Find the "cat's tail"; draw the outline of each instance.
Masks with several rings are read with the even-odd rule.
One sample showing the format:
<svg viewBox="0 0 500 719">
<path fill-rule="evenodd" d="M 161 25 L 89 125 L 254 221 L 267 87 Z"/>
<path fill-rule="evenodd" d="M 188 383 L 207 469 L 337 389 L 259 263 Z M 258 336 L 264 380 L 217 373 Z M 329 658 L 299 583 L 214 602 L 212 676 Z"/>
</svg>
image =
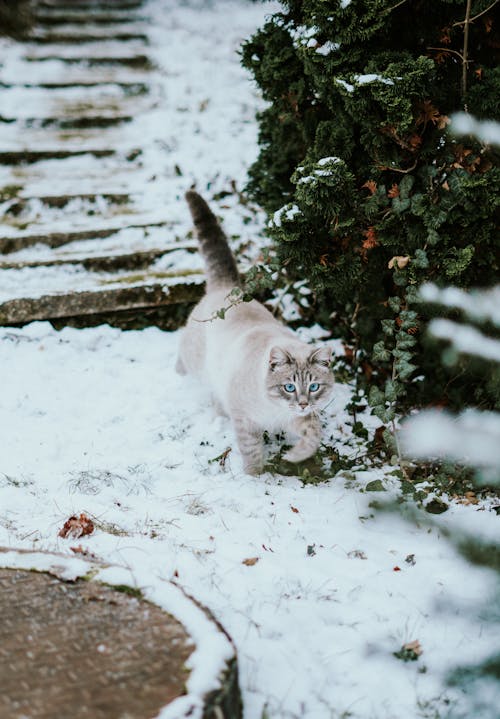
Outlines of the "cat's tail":
<svg viewBox="0 0 500 719">
<path fill-rule="evenodd" d="M 188 190 L 185 195 L 191 212 L 196 229 L 201 251 L 206 267 L 207 289 L 227 286 L 232 287 L 240 285 L 240 280 L 235 259 L 224 233 L 217 219 L 203 198 L 195 190 Z"/>
</svg>

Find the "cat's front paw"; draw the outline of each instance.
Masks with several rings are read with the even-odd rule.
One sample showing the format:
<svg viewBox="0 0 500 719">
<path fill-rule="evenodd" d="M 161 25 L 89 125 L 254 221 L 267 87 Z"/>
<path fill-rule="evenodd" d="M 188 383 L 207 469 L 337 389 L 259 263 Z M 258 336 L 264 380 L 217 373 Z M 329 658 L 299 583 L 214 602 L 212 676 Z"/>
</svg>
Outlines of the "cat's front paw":
<svg viewBox="0 0 500 719">
<path fill-rule="evenodd" d="M 315 452 L 315 449 L 311 449 L 310 447 L 304 448 L 298 445 L 288 450 L 283 456 L 283 460 L 294 463 L 298 463 L 310 458 Z"/>
<path fill-rule="evenodd" d="M 244 463 L 244 470 L 246 474 L 254 476 L 259 476 L 264 472 L 264 468 L 262 464 L 252 463 Z"/>
</svg>

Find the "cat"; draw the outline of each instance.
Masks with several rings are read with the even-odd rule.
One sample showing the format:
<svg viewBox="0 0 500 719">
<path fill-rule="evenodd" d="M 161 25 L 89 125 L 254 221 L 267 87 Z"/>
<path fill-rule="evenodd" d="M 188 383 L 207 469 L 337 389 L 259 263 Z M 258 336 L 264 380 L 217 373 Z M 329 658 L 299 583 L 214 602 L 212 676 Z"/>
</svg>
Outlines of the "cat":
<svg viewBox="0 0 500 719">
<path fill-rule="evenodd" d="M 206 270 L 206 293 L 191 313 L 186 326 L 182 331 L 176 369 L 178 373 L 195 376 L 210 389 L 218 412 L 231 418 L 246 474 L 258 475 L 264 471 L 263 431 L 290 432 L 299 437 L 297 443 L 283 455 L 285 460 L 295 463 L 311 457 L 319 447 L 321 440 L 321 426 L 317 411 L 329 400 L 333 386 L 333 376 L 330 367 L 332 350 L 326 345 L 314 347 L 299 340 L 291 330 L 275 318 L 269 310 L 257 300 L 231 302 L 231 291 L 241 286 L 237 265 L 221 226 L 203 198 L 193 190 L 188 190 L 186 197 L 194 222 Z M 223 314 L 221 308 L 227 308 Z"/>
</svg>

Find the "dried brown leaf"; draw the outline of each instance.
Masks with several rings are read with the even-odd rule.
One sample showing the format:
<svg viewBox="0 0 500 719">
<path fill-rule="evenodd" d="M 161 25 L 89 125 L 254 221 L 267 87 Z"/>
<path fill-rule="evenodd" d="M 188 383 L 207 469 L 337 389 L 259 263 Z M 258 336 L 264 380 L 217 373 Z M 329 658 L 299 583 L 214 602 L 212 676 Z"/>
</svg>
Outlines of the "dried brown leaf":
<svg viewBox="0 0 500 719">
<path fill-rule="evenodd" d="M 259 560 L 259 558 L 257 557 L 251 557 L 253 558 L 248 558 L 243 560 L 242 563 L 243 564 L 247 566 L 254 566 Z"/>
<path fill-rule="evenodd" d="M 75 514 L 69 518 L 59 532 L 59 536 L 63 538 L 71 537 L 76 539 L 91 534 L 94 530 L 94 525 L 91 519 L 90 519 L 83 513 L 81 513 L 78 518 Z"/>
<path fill-rule="evenodd" d="M 397 266 L 400 270 L 407 266 L 408 262 L 409 262 L 410 258 L 409 256 L 395 256 L 391 258 L 388 264 L 388 269 L 392 269 Z"/>
<path fill-rule="evenodd" d="M 377 184 L 376 182 L 372 180 L 367 180 L 362 186 L 362 188 L 364 188 L 368 189 L 371 195 L 374 195 L 377 189 Z"/>
<path fill-rule="evenodd" d="M 416 656 L 420 656 L 423 652 L 423 650 L 418 640 L 415 640 L 404 644 L 403 647 L 404 650 L 413 652 Z"/>
</svg>

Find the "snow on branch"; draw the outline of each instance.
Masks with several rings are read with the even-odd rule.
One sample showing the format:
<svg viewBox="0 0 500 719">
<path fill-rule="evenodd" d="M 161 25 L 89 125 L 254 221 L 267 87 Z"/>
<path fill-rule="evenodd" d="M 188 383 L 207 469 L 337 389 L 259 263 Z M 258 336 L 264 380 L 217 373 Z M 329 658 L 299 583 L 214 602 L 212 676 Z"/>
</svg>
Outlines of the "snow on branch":
<svg viewBox="0 0 500 719">
<path fill-rule="evenodd" d="M 488 337 L 475 328 L 447 320 L 443 319 L 436 319 L 431 322 L 429 326 L 429 332 L 436 338 L 449 341 L 454 349 L 459 353 L 476 356 L 491 361 L 500 362 L 500 341 Z"/>
<path fill-rule="evenodd" d="M 481 141 L 488 144 L 500 145 L 500 123 L 492 121 L 481 121 L 477 119 L 469 114 L 464 112 L 453 114 L 451 120 L 451 130 L 457 134 L 462 135 L 470 134 L 474 135 Z"/>
<path fill-rule="evenodd" d="M 500 414 L 493 412 L 483 412 L 473 409 L 469 409 L 456 416 L 436 410 L 425 411 L 407 421 L 400 434 L 404 451 L 415 457 L 426 458 L 449 458 L 471 466 L 487 469 L 494 469 L 500 467 Z"/>
<path fill-rule="evenodd" d="M 467 314 L 468 317 L 475 320 L 490 321 L 496 326 L 500 327 L 500 284 L 487 290 L 465 291 L 455 287 L 449 287 L 442 289 L 431 283 L 426 283 L 420 289 L 420 296 L 422 300 L 442 305 L 447 308 L 460 310 Z"/>
</svg>

